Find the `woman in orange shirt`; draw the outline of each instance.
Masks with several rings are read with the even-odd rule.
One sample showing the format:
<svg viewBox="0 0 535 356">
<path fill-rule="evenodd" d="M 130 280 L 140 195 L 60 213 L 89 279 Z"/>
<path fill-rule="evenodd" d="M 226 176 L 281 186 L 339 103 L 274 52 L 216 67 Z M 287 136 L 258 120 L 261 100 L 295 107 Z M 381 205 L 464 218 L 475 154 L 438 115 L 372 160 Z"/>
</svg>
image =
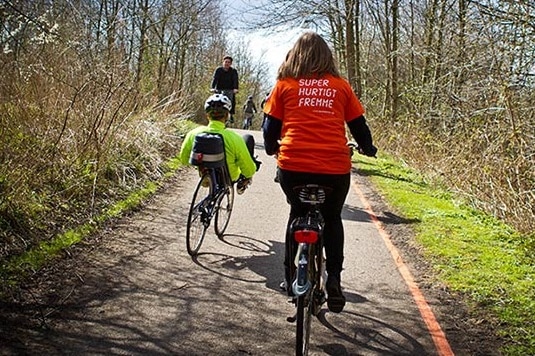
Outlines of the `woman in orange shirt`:
<svg viewBox="0 0 535 356">
<path fill-rule="evenodd" d="M 377 149 L 373 146 L 372 137 L 364 116 L 364 109 L 348 82 L 340 76 L 331 50 L 323 38 L 314 32 L 308 32 L 301 35 L 278 70 L 277 81 L 267 100 L 264 109 L 265 119 L 263 130 L 265 149 L 268 155 L 277 155 L 278 172 L 277 177 L 284 192 L 291 206 L 286 235 L 285 272 L 286 286 L 291 286 L 290 265 L 296 250 L 296 243 L 289 232 L 290 224 L 294 218 L 305 214 L 298 198 L 293 190 L 294 186 L 306 184 L 318 184 L 331 187 L 332 191 L 322 207 L 322 214 L 325 220 L 324 243 L 327 257 L 326 264 L 328 275 L 326 286 L 328 297 L 327 303 L 329 310 L 339 313 L 345 305 L 345 298 L 340 287 L 340 277 L 343 265 L 344 231 L 341 216 L 342 208 L 349 189 L 351 164 L 350 152 L 347 145 L 346 124 L 360 148 L 362 153 L 369 156 L 375 156 Z M 291 288 L 287 288 L 288 293 L 292 295 Z"/>
</svg>

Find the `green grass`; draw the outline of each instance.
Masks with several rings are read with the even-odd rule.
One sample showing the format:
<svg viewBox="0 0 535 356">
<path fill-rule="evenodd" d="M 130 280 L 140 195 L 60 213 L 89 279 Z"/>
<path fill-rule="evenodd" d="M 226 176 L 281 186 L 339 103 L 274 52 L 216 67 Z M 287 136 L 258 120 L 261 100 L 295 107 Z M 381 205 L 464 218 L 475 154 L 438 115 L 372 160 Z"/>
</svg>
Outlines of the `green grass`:
<svg viewBox="0 0 535 356">
<path fill-rule="evenodd" d="M 37 270 L 60 254 L 65 249 L 81 241 L 95 231 L 106 221 L 119 216 L 123 213 L 132 209 L 140 205 L 142 201 L 154 193 L 157 189 L 159 185 L 154 182 L 147 182 L 143 188 L 131 193 L 127 198 L 116 203 L 97 216 L 91 221 L 61 234 L 49 241 L 42 242 L 39 246 L 11 259 L 0 267 L 0 274 L 2 281 L 8 285 L 14 285 L 24 278 L 29 272 Z"/>
<path fill-rule="evenodd" d="M 390 158 L 370 159 L 355 155 L 358 167 L 367 175 L 397 213 L 414 221 L 415 239 L 423 249 L 426 259 L 431 262 L 439 279 L 453 291 L 459 292 L 467 298 L 467 305 L 477 311 L 485 313 L 490 319 L 498 321 L 498 333 L 505 341 L 503 353 L 509 355 L 535 355 L 535 326 L 532 321 L 535 310 L 535 261 L 529 247 L 533 247 L 533 236 L 524 236 L 500 221 L 465 204 L 453 194 L 442 188 L 435 182 L 429 182 L 422 176 Z"/>
<path fill-rule="evenodd" d="M 93 220 L 65 232 L 55 237 L 51 240 L 42 242 L 38 246 L 27 251 L 21 255 L 12 257 L 12 258 L 0 264 L 0 281 L 2 281 L 4 288 L 0 289 L 0 293 L 5 292 L 12 286 L 16 285 L 30 273 L 41 268 L 62 253 L 62 251 L 71 246 L 82 241 L 85 238 L 99 229 L 103 223 L 137 207 L 147 198 L 156 192 L 162 182 L 147 181 L 143 187 L 132 192 L 124 199 L 115 203 L 109 207 L 99 215 L 94 217 Z M 164 180 L 174 175 L 181 165 L 180 158 L 176 156 L 171 158 L 163 164 L 164 173 Z M 189 120 L 177 120 L 175 126 L 176 136 L 182 136 L 190 130 L 199 125 Z"/>
</svg>

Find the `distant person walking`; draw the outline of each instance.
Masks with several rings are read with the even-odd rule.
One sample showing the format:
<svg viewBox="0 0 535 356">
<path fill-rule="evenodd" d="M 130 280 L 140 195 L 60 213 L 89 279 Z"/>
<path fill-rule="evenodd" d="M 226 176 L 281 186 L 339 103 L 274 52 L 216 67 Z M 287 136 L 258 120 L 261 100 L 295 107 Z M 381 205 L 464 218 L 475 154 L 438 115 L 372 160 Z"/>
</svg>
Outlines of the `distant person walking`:
<svg viewBox="0 0 535 356">
<path fill-rule="evenodd" d="M 223 59 L 222 65 L 216 68 L 213 74 L 213 77 L 211 85 L 211 90 L 214 92 L 219 92 L 223 94 L 228 97 L 231 101 L 232 105 L 230 112 L 230 122 L 233 123 L 234 121 L 235 109 L 236 103 L 235 96 L 239 89 L 239 78 L 238 73 L 236 69 L 232 67 L 233 59 L 232 57 L 227 55 Z"/>
</svg>

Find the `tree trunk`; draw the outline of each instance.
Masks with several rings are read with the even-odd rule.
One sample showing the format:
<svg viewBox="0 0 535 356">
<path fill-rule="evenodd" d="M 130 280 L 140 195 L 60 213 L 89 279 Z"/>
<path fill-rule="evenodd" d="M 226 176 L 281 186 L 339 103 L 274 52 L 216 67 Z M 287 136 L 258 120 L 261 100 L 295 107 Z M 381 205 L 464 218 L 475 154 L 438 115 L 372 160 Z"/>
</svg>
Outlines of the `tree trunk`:
<svg viewBox="0 0 535 356">
<path fill-rule="evenodd" d="M 399 0 L 393 0 L 392 7 L 392 45 L 390 58 L 392 63 L 391 66 L 391 119 L 393 120 L 397 119 L 399 102 L 398 83 L 398 61 L 399 55 L 398 51 L 399 33 Z"/>
<path fill-rule="evenodd" d="M 356 66 L 355 51 L 356 46 L 354 29 L 355 29 L 354 22 L 354 0 L 345 0 L 346 15 L 345 22 L 345 27 L 346 37 L 345 42 L 346 54 L 347 78 L 349 82 L 354 89 L 356 88 L 355 67 Z"/>
</svg>

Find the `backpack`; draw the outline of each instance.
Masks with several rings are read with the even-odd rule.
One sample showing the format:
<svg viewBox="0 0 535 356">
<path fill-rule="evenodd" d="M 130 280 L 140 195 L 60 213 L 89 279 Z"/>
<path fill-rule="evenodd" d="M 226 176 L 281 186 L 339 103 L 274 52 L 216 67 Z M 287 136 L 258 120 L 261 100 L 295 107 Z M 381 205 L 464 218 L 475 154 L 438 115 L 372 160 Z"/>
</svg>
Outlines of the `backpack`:
<svg viewBox="0 0 535 356">
<path fill-rule="evenodd" d="M 221 135 L 207 132 L 203 132 L 196 135 L 194 139 L 193 147 L 190 156 L 189 163 L 195 166 L 202 166 L 208 168 L 216 168 L 225 166 L 225 152 L 223 139 Z"/>
</svg>

